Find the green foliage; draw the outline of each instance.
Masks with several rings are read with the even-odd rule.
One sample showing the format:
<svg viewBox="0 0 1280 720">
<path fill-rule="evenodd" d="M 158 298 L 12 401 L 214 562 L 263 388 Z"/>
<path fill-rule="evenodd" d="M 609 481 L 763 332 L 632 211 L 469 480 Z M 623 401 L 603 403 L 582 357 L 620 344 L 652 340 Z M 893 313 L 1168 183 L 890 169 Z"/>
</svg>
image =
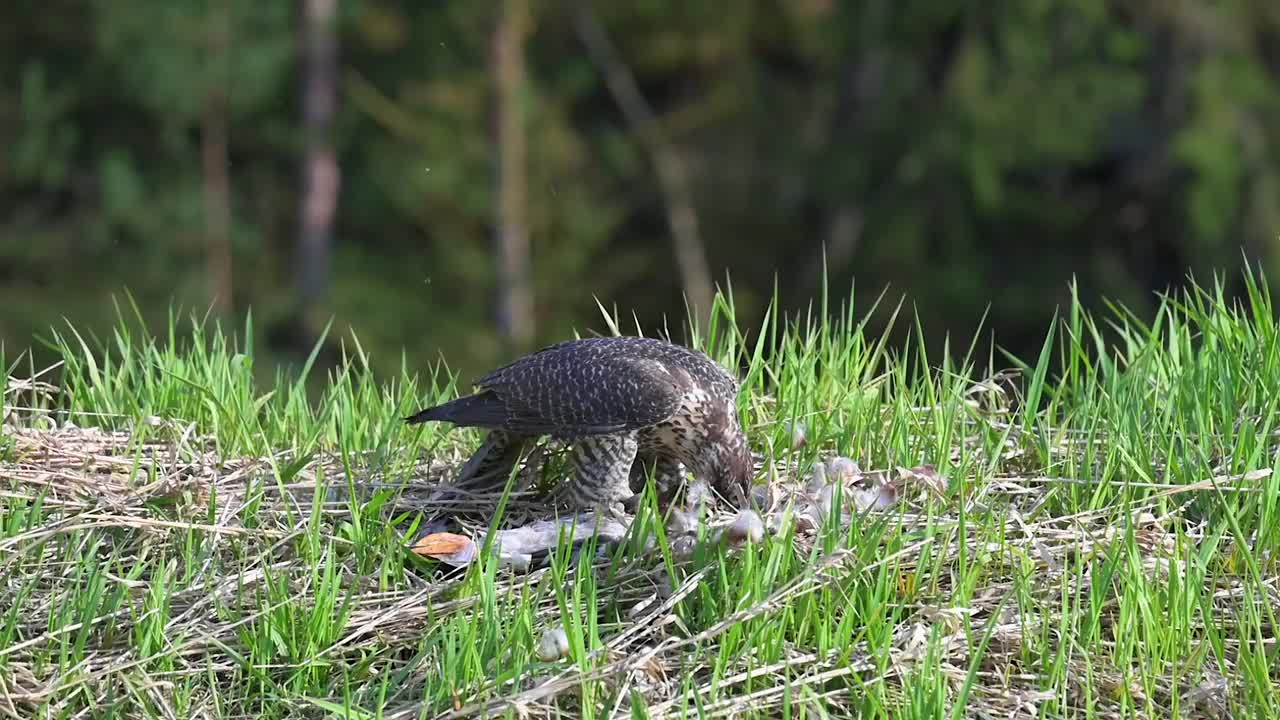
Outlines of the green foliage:
<svg viewBox="0 0 1280 720">
<path fill-rule="evenodd" d="M 754 448 L 765 455 L 771 481 L 792 486 L 821 458 L 844 453 L 869 470 L 935 464 L 948 484 L 907 511 L 828 519 L 813 537 L 785 529 L 736 551 L 705 539 L 679 562 L 664 539 L 649 551 L 632 538 L 596 567 L 562 543 L 542 573 L 512 577 L 485 559 L 450 577 L 405 549 L 423 519 L 414 466 L 472 447 L 470 435 L 402 424 L 406 409 L 454 394 L 458 388 L 406 372 L 391 386 L 372 377 L 358 348 L 326 382 L 322 401 L 307 403 L 295 380 L 254 383 L 255 348 L 193 318 L 191 339 L 143 337 L 122 320 L 108 344 L 96 347 L 73 328 L 59 334 L 56 419 L 131 431 L 117 459 L 132 457 L 131 493 L 109 508 L 97 504 L 103 485 L 53 485 L 94 468 L 68 465 L 32 484 L 7 473 L 0 494 L 0 561 L 10 581 L 0 615 L 0 678 L 22 680 L 27 714 L 166 717 L 210 713 L 271 718 L 310 717 L 314 707 L 346 717 L 433 717 L 452 709 L 514 711 L 513 698 L 574 717 L 603 717 L 615 705 L 636 715 L 725 712 L 751 716 L 961 717 L 974 707 L 994 715 L 1011 693 L 1035 699 L 1043 714 L 1092 718 L 1189 715 L 1201 696 L 1235 717 L 1276 716 L 1275 607 L 1268 599 L 1280 544 L 1277 407 L 1280 390 L 1280 330 L 1265 281 L 1245 275 L 1246 303 L 1229 301 L 1220 282 L 1163 299 L 1152 323 L 1119 306 L 1099 316 L 1072 302 L 1032 358 L 1010 358 L 1023 371 L 1021 405 L 974 390 L 1001 365 L 969 350 L 931 362 L 915 325 L 905 346 L 868 331 L 867 308 L 821 303 L 819 318 L 778 315 L 776 297 L 764 322 L 749 334 L 727 295 L 694 343 L 745 376 L 742 407 Z M 571 657 L 547 663 L 534 652 L 544 629 L 563 627 Z M 205 502 L 175 499 L 170 484 L 196 468 Z M 47 437 L 42 453 L 81 452 L 73 433 Z M 809 443 L 796 451 L 786 421 L 805 421 Z M 650 495 L 636 523 L 657 523 Z M 217 442 L 211 459 L 196 441 L 207 435 Z M 21 469 L 39 468 L 40 456 L 23 454 Z"/>
<path fill-rule="evenodd" d="M 1073 276 L 1085 301 L 1109 296 L 1150 317 L 1150 291 L 1180 283 L 1186 267 L 1205 272 L 1236 264 L 1241 246 L 1271 269 L 1280 225 L 1280 102 L 1273 51 L 1280 25 L 1270 0 L 1238 0 L 1206 7 L 1027 0 L 978 6 L 958 1 L 722 3 L 658 1 L 601 5 L 597 10 L 668 136 L 689 164 L 698 219 L 714 275 L 734 272 L 742 317 L 761 319 L 776 286 L 784 307 L 801 307 L 815 294 L 825 259 L 833 281 L 857 280 L 863 302 L 887 285 L 909 292 L 931 331 L 930 346 L 967 335 L 981 312 L 1018 350 L 1029 353 Z M 67 318 L 105 333 L 113 322 L 108 297 L 127 287 L 138 299 L 148 328 L 162 332 L 170 304 L 206 307 L 201 121 L 211 91 L 227 87 L 235 304 L 257 314 L 262 368 L 304 360 L 311 339 L 293 340 L 300 151 L 299 46 L 292 3 L 179 1 L 92 5 L 9 3 L 0 14 L 0 182 L 0 337 L 23 343 Z M 502 359 L 493 329 L 494 179 L 492 36 L 498 5 L 460 2 L 403 3 L 365 0 L 339 4 L 339 117 L 334 136 L 343 173 L 331 286 L 322 311 L 365 340 L 375 372 L 394 376 L 402 350 L 418 365 L 447 353 L 468 374 Z M 528 134 L 529 217 L 539 341 L 556 340 L 593 316 L 595 299 L 627 305 L 649 329 L 684 312 L 662 195 L 652 165 L 574 31 L 575 3 L 533 1 L 522 112 Z M 221 18 L 229 41 L 223 51 L 211 40 Z"/>
</svg>

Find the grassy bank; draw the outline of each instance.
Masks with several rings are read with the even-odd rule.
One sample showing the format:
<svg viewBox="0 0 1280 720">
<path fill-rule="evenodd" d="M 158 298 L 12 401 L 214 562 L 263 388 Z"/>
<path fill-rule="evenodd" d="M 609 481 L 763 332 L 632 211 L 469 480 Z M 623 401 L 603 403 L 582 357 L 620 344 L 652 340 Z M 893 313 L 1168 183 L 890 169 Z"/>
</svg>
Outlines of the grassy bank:
<svg viewBox="0 0 1280 720">
<path fill-rule="evenodd" d="M 1280 717 L 1276 608 L 1280 605 L 1280 482 L 1275 475 L 1280 394 L 1280 341 L 1267 287 L 1251 283 L 1249 304 L 1236 308 L 1212 288 L 1169 299 L 1149 326 L 1117 310 L 1098 316 L 1068 307 L 1038 357 L 923 360 L 923 354 L 865 334 L 851 307 L 827 322 L 778 320 L 740 335 L 724 297 L 706 331 L 690 341 L 741 372 L 743 415 L 765 479 L 785 488 L 802 485 L 816 463 L 845 455 L 867 473 L 933 465 L 947 488 L 809 531 L 788 523 L 759 543 L 733 549 L 707 541 L 689 558 L 633 541 L 596 560 L 561 547 L 547 568 L 515 575 L 483 561 L 459 571 L 413 554 L 406 547 L 438 518 L 427 489 L 461 460 L 479 436 L 441 426 L 404 427 L 401 417 L 467 387 L 445 369 L 406 369 L 395 381 L 376 382 L 356 341 L 317 401 L 295 376 L 265 388 L 253 384 L 253 349 L 198 323 L 191 341 L 138 335 L 126 312 L 113 338 L 82 338 L 71 325 L 54 329 L 61 364 L 45 370 L 9 363 L 0 461 L 0 716 L 61 718 L 562 716 L 569 717 L 985 717 L 1020 718 Z M 570 644 L 567 658 L 546 663 L 536 653 L 543 632 L 559 626 Z M 795 449 L 789 423 L 804 423 L 807 443 Z"/>
</svg>

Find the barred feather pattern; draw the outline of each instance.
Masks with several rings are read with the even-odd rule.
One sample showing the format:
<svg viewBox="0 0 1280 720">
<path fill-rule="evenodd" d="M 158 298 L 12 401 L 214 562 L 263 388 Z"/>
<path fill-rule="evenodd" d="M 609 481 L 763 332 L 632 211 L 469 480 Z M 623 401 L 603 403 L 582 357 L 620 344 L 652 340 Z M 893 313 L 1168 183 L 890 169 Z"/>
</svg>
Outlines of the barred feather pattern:
<svg viewBox="0 0 1280 720">
<path fill-rule="evenodd" d="M 608 435 L 586 437 L 575 443 L 571 460 L 573 473 L 563 488 L 562 497 L 572 508 L 592 508 L 611 505 L 625 500 L 632 495 L 630 484 L 631 473 L 638 447 L 636 434 L 632 432 Z"/>
<path fill-rule="evenodd" d="M 667 341 L 638 337 L 606 337 L 565 341 L 545 348 L 498 369 L 475 382 L 476 393 L 415 413 L 408 422 L 446 421 L 461 426 L 490 428 L 492 436 L 468 464 L 471 475 L 507 472 L 525 441 L 546 434 L 572 445 L 575 476 L 561 494 L 578 507 L 595 507 L 617 501 L 644 476 L 636 477 L 650 467 L 658 471 L 661 489 L 668 490 L 682 481 L 686 470 L 706 479 L 725 496 L 744 501 L 754 467 L 736 408 L 739 385 L 735 376 L 702 353 Z"/>
</svg>

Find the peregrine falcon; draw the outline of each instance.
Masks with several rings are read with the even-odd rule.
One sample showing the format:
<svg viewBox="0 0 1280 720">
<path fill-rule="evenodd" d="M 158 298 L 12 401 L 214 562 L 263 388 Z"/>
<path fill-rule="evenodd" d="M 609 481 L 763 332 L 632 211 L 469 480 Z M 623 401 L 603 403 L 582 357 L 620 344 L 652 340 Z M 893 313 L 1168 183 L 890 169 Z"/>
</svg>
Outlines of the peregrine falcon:
<svg viewBox="0 0 1280 720">
<path fill-rule="evenodd" d="M 746 504 L 753 471 L 752 457 L 737 412 L 736 401 L 740 386 L 736 377 L 699 351 L 661 340 L 627 335 L 567 340 L 544 348 L 496 370 L 474 383 L 475 392 L 405 418 L 410 425 L 436 420 L 490 431 L 460 472 L 459 485 L 485 478 L 502 486 L 527 445 L 546 435 L 571 445 L 572 476 L 558 494 L 574 509 L 610 508 L 633 499 L 632 482 L 653 471 L 660 486 L 682 481 L 684 467 L 738 505 Z"/>
</svg>

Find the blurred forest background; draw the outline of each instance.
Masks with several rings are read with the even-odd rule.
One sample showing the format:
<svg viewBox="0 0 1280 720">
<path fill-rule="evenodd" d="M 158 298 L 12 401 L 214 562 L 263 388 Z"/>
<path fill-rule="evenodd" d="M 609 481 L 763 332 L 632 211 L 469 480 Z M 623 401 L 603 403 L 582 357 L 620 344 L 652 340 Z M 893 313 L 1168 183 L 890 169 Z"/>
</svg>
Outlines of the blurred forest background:
<svg viewBox="0 0 1280 720">
<path fill-rule="evenodd" d="M 253 309 L 260 369 L 301 361 L 332 316 L 331 345 L 353 330 L 381 372 L 398 371 L 402 353 L 423 368 L 441 358 L 468 376 L 534 346 L 603 327 L 595 299 L 656 332 L 666 322 L 679 337 L 686 296 L 703 308 L 714 285 L 730 278 L 743 325 L 758 323 L 775 288 L 785 309 L 801 313 L 821 290 L 824 251 L 837 303 L 855 282 L 857 315 L 888 287 L 887 308 L 905 294 L 936 341 L 968 342 L 984 311 L 999 343 L 1021 354 L 1034 353 L 1073 276 L 1091 302 L 1106 297 L 1149 312 L 1154 292 L 1220 271 L 1232 282 L 1247 259 L 1273 275 L 1280 266 L 1280 4 L 1274 0 L 860 0 L 576 2 L 572 0 L 99 0 L 11 0 L 0 6 L 0 335 L 10 359 L 64 319 L 105 339 L 127 288 L 159 333 L 172 306 L 222 316 L 236 330 Z"/>
</svg>

